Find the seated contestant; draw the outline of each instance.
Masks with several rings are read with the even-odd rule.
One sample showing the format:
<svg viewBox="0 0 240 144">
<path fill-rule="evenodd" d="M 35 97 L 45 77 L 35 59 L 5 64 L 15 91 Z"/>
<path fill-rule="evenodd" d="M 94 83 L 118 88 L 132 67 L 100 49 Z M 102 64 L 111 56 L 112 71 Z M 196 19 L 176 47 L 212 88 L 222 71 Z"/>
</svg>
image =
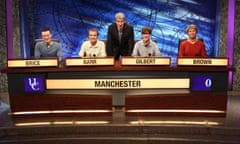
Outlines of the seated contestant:
<svg viewBox="0 0 240 144">
<path fill-rule="evenodd" d="M 180 45 L 178 56 L 179 57 L 203 57 L 201 58 L 207 57 L 205 46 L 204 42 L 198 39 L 197 36 L 198 29 L 196 25 L 190 24 L 187 28 L 188 39 L 184 41 L 181 42 Z"/>
<path fill-rule="evenodd" d="M 150 27 L 143 27 L 142 30 L 142 40 L 138 41 L 134 46 L 134 47 L 133 51 L 132 56 L 149 57 L 157 57 L 161 56 L 161 53 L 156 43 L 150 39 L 152 30 L 151 29 Z"/>
<path fill-rule="evenodd" d="M 79 54 L 80 57 L 105 57 L 106 55 L 105 43 L 102 41 L 98 40 L 98 30 L 93 28 L 94 29 L 89 29 L 88 34 L 88 39 L 90 39 L 86 41 L 82 44 Z"/>
<path fill-rule="evenodd" d="M 43 41 L 37 42 L 35 46 L 35 49 L 34 54 L 35 58 L 48 57 L 58 57 L 60 60 L 62 57 L 62 50 L 61 46 L 59 42 L 52 41 L 52 37 L 51 30 L 48 28 L 44 28 L 41 30 L 41 34 Z"/>
</svg>

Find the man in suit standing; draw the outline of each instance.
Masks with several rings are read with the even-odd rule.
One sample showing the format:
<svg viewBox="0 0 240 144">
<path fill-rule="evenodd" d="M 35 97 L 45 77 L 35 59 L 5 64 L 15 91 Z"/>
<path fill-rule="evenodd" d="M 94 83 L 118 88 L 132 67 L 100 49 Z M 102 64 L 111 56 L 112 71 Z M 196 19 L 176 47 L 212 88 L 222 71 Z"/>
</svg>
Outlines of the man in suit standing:
<svg viewBox="0 0 240 144">
<path fill-rule="evenodd" d="M 121 56 L 131 56 L 132 51 L 134 43 L 134 36 L 133 27 L 125 22 L 125 16 L 123 13 L 119 12 L 120 13 L 116 13 L 115 18 L 115 23 L 111 24 L 108 28 L 107 39 L 106 51 L 108 56 L 114 56 L 115 60 L 119 60 Z"/>
</svg>

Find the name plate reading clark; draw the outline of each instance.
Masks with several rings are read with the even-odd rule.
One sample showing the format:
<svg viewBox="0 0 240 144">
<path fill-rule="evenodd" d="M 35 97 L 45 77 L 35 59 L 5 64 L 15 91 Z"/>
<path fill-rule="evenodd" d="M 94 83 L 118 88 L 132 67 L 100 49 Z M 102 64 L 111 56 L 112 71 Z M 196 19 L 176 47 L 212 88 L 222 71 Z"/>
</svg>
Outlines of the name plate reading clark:
<svg viewBox="0 0 240 144">
<path fill-rule="evenodd" d="M 26 67 L 57 67 L 58 65 L 58 60 L 57 58 L 55 59 L 28 59 L 30 60 L 23 59 L 25 60 L 21 59 L 23 60 L 18 59 L 14 59 L 8 60 L 8 68 Z"/>
<path fill-rule="evenodd" d="M 112 57 L 110 58 L 67 58 L 66 61 L 66 66 L 95 66 L 110 65 L 114 65 L 114 58 Z"/>
<path fill-rule="evenodd" d="M 125 65 L 170 65 L 171 59 L 168 57 L 123 57 L 122 59 L 122 63 L 120 64 Z"/>
<path fill-rule="evenodd" d="M 228 66 L 228 59 L 226 58 L 178 58 L 177 62 L 179 66 Z"/>
</svg>

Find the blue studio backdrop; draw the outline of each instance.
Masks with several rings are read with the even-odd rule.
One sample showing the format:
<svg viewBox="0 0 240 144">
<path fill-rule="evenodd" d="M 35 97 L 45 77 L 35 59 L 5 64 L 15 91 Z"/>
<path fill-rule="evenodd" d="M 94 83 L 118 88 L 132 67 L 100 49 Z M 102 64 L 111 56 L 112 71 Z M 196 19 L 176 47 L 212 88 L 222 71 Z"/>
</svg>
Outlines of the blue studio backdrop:
<svg viewBox="0 0 240 144">
<path fill-rule="evenodd" d="M 207 53 L 209 57 L 218 57 L 220 22 L 220 0 L 120 0 L 122 1 L 116 0 L 20 0 L 21 36 L 22 57 L 27 58 L 33 56 L 34 43 L 34 39 L 42 37 L 40 32 L 43 27 L 49 27 L 52 31 L 54 39 L 59 39 L 63 48 L 64 57 L 77 57 L 82 42 L 87 39 L 87 31 L 91 28 L 97 28 L 99 31 L 99 39 L 106 40 L 108 26 L 115 21 L 115 13 L 122 12 L 126 14 L 126 22 L 134 26 L 135 40 L 141 39 L 141 28 L 144 26 L 149 26 L 153 28 L 152 39 L 156 41 L 163 55 L 176 59 L 178 51 L 178 39 L 187 38 L 186 31 L 187 25 L 192 24 L 197 25 L 199 29 L 198 33 L 198 37 L 203 38 L 206 45 Z"/>
</svg>

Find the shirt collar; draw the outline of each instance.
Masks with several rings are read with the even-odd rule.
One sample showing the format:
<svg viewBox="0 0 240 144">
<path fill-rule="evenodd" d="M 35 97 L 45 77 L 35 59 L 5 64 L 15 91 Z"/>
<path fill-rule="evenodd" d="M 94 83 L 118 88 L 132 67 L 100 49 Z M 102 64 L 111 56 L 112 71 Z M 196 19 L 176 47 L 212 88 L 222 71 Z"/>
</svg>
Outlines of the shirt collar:
<svg viewBox="0 0 240 144">
<path fill-rule="evenodd" d="M 98 48 L 98 41 L 100 40 L 97 40 L 96 44 L 93 46 L 89 40 L 90 48 Z"/>
<path fill-rule="evenodd" d="M 150 39 L 150 43 L 146 46 L 145 45 L 142 39 L 141 41 L 141 45 L 145 47 L 151 47 L 152 45 L 152 41 Z"/>
</svg>

